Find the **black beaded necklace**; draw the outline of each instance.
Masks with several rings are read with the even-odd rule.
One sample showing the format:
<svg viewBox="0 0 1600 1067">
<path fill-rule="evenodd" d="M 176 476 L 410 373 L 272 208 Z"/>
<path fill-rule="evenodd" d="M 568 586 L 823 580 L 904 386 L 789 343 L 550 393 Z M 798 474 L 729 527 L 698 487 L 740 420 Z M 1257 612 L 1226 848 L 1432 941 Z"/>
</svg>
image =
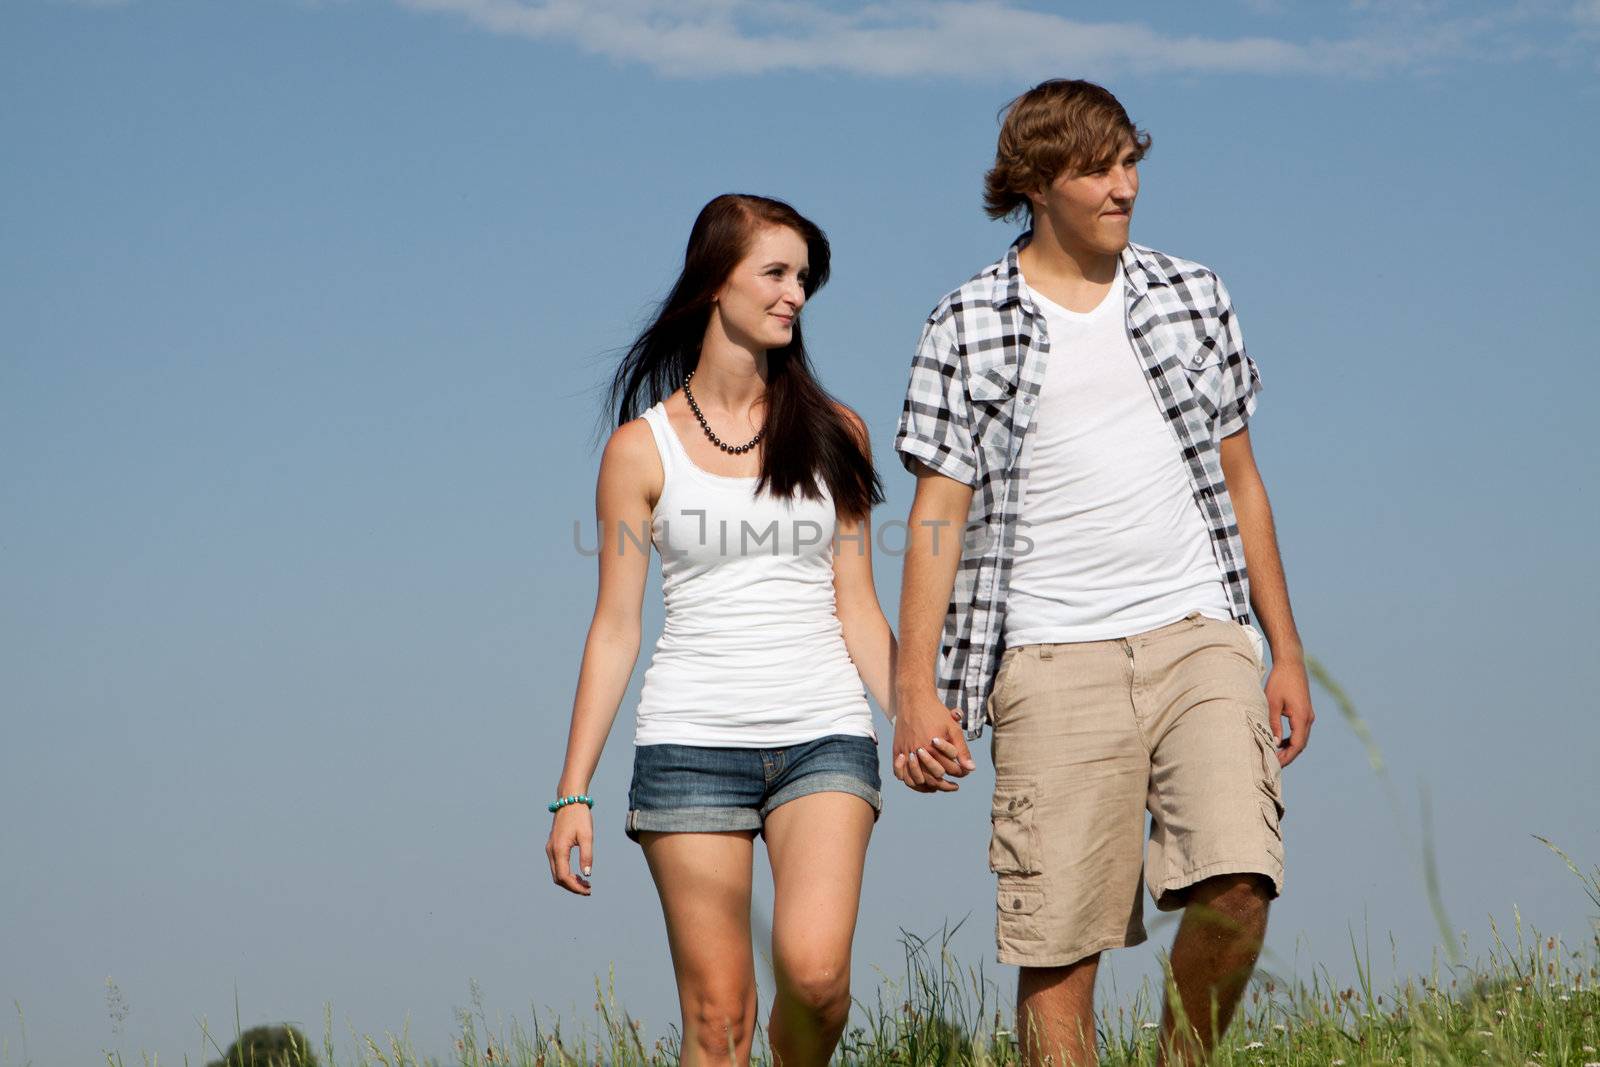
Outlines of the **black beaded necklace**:
<svg viewBox="0 0 1600 1067">
<path fill-rule="evenodd" d="M 710 428 L 692 393 L 689 383 L 695 373 L 691 370 L 686 377 L 683 386 L 687 402 L 706 435 L 715 446 L 729 454 L 743 454 L 754 448 L 764 434 L 765 426 L 745 445 L 730 445 L 719 438 Z"/>
</svg>

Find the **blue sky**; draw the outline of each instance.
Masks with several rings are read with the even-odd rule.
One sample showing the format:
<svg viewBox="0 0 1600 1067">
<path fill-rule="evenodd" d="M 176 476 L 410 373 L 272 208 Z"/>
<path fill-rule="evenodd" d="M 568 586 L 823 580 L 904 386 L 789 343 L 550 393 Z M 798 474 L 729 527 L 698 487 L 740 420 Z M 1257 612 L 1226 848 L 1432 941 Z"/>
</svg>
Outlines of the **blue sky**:
<svg viewBox="0 0 1600 1067">
<path fill-rule="evenodd" d="M 1136 240 L 1210 264 L 1226 278 L 1266 386 L 1253 427 L 1305 641 L 1348 687 L 1382 746 L 1405 810 L 1391 811 L 1357 741 L 1325 697 L 1311 751 L 1287 773 L 1289 883 L 1272 921 L 1271 966 L 1349 973 L 1349 930 L 1370 929 L 1380 969 L 1426 967 L 1438 939 L 1417 874 L 1418 790 L 1430 791 L 1446 906 L 1481 948 L 1491 914 L 1578 935 L 1589 921 L 1579 887 L 1530 835 L 1548 835 L 1588 865 L 1600 860 L 1597 711 L 1593 297 L 1599 258 L 1600 7 L 1593 3 L 1164 3 L 1111 23 L 1098 10 L 1013 2 L 916 4 L 475 0 L 66 3 L 22 0 L 0 7 L 0 722 L 0 994 L 23 1012 L 0 1023 L 1 1061 L 78 1062 L 108 1048 L 201 1058 L 200 1027 L 292 1018 L 317 1033 L 329 1001 L 339 1039 L 407 1026 L 422 1050 L 443 1055 L 474 979 L 491 1014 L 588 1007 L 592 976 L 615 967 L 619 998 L 656 1033 L 676 1017 L 663 929 L 640 854 L 622 835 L 634 686 L 597 777 L 596 897 L 578 901 L 550 887 L 541 852 L 595 579 L 572 534 L 591 517 L 599 382 L 674 273 L 698 206 L 728 189 L 785 197 L 834 240 L 835 278 L 808 309 L 808 339 L 824 382 L 868 419 L 890 493 L 877 521 L 904 518 L 912 489 L 890 446 L 919 322 L 940 295 L 1002 252 L 1013 230 L 982 217 L 978 192 L 1004 101 L 1047 75 L 1100 78 L 1154 137 L 1134 226 Z M 956 950 L 1010 983 L 992 961 L 986 742 L 973 781 L 952 798 L 890 791 L 870 858 L 856 962 L 858 995 L 898 966 L 897 933 L 966 919 Z M 1123 993 L 1152 967 L 1149 947 L 1116 958 Z M 899 559 L 879 557 L 879 593 L 893 621 Z M 106 1009 L 108 977 L 127 1006 L 120 1023 Z M 655 580 L 645 615 L 650 640 L 661 617 Z"/>
</svg>

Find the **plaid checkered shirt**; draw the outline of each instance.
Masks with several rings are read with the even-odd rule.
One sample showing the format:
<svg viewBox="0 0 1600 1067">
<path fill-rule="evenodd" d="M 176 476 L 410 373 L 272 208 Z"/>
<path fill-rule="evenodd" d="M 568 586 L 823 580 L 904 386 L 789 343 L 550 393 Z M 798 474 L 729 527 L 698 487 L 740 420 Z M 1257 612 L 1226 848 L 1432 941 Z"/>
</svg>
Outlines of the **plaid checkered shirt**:
<svg viewBox="0 0 1600 1067">
<path fill-rule="evenodd" d="M 1024 233 L 1001 259 L 943 298 L 926 321 L 913 363 L 895 443 L 906 469 L 916 472 L 918 463 L 975 489 L 965 532 L 937 531 L 940 551 L 959 543 L 963 551 L 944 623 L 937 669 L 937 691 L 948 706 L 960 711 L 968 738 L 981 736 L 989 692 L 1001 658 L 1008 586 L 1027 481 L 1023 446 L 1042 387 L 1050 347 L 1044 314 L 1030 301 L 1017 259 L 1031 234 Z M 1126 280 L 1126 327 L 1157 404 L 1174 433 L 1217 560 L 1234 618 L 1248 620 L 1248 577 L 1236 519 L 1221 467 L 1219 441 L 1244 427 L 1255 408 L 1261 377 L 1245 349 L 1227 290 L 1215 273 L 1201 265 L 1131 243 L 1120 256 Z"/>
</svg>

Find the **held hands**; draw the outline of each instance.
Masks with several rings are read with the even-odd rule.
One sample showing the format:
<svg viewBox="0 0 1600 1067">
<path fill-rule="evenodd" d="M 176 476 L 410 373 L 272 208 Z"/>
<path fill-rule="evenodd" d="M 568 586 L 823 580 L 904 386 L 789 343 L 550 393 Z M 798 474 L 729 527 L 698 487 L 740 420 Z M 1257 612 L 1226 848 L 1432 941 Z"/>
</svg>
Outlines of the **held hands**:
<svg viewBox="0 0 1600 1067">
<path fill-rule="evenodd" d="M 592 894 L 588 877 L 592 868 L 593 834 L 592 813 L 586 804 L 573 804 L 562 808 L 555 813 L 546 851 L 554 883 L 573 893 L 584 896 Z M 571 849 L 578 848 L 581 875 L 574 873 L 571 864 Z"/>
<path fill-rule="evenodd" d="M 893 770 L 895 777 L 914 790 L 927 793 L 956 791 L 960 786 L 952 779 L 966 776 L 975 766 L 959 723 L 960 713 L 946 707 L 930 693 L 918 698 L 900 698 L 895 726 Z"/>
<path fill-rule="evenodd" d="M 1312 706 L 1309 681 L 1304 663 L 1292 660 L 1275 661 L 1265 687 L 1269 721 L 1279 746 L 1277 754 L 1281 767 L 1287 767 L 1306 747 L 1315 715 Z M 1283 722 L 1288 719 L 1289 733 L 1285 738 Z"/>
</svg>

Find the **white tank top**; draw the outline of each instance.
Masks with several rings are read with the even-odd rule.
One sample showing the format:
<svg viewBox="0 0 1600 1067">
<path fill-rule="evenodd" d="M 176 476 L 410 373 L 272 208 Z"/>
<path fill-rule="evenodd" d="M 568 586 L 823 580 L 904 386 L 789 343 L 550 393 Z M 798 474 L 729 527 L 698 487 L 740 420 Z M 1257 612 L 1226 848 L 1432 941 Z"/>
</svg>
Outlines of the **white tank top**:
<svg viewBox="0 0 1600 1067">
<path fill-rule="evenodd" d="M 648 667 L 636 715 L 635 745 L 671 743 L 715 747 L 765 748 L 793 745 L 836 733 L 876 738 L 861 679 L 848 654 L 836 610 L 833 585 L 834 502 L 823 482 L 821 501 L 754 494 L 758 478 L 716 475 L 693 464 L 660 403 L 645 411 L 666 476 L 652 519 L 652 539 L 660 558 L 666 621 Z"/>
</svg>

